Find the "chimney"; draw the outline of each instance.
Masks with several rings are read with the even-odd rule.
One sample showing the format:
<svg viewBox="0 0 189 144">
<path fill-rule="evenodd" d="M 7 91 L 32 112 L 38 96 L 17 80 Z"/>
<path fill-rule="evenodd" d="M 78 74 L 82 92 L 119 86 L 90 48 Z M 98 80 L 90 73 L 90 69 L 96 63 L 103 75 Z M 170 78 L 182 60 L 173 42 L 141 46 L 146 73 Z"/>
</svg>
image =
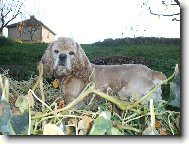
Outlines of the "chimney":
<svg viewBox="0 0 189 144">
<path fill-rule="evenodd" d="M 30 15 L 30 19 L 34 19 L 35 18 L 34 15 Z"/>
</svg>

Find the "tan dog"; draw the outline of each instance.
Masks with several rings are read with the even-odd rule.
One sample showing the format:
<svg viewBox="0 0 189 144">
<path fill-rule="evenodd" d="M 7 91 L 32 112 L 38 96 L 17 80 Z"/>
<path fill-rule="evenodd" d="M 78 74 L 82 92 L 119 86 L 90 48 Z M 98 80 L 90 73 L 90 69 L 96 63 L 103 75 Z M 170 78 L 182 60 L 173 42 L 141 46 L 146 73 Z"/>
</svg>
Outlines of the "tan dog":
<svg viewBox="0 0 189 144">
<path fill-rule="evenodd" d="M 160 72 L 154 71 L 143 65 L 139 64 L 112 65 L 95 65 L 90 63 L 88 59 L 80 45 L 69 38 L 63 37 L 51 43 L 43 56 L 41 60 L 44 66 L 44 72 L 45 76 L 50 77 L 55 76 L 59 81 L 61 93 L 63 93 L 66 104 L 67 104 L 74 100 L 81 92 L 89 82 L 93 81 L 96 83 L 96 87 L 101 90 L 105 90 L 110 87 L 114 94 L 118 92 L 120 99 L 128 99 L 132 102 L 139 99 L 150 91 L 154 87 L 160 82 L 166 79 L 166 76 Z M 156 101 L 161 99 L 162 92 L 160 87 L 153 95 L 154 100 Z"/>
</svg>

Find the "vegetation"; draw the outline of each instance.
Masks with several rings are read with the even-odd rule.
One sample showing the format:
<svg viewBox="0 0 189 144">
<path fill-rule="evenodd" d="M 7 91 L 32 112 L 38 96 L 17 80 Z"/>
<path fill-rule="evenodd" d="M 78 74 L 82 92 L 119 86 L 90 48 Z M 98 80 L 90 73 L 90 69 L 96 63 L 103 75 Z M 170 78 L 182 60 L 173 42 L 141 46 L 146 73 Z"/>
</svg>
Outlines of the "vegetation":
<svg viewBox="0 0 189 144">
<path fill-rule="evenodd" d="M 0 67 L 5 70 L 9 68 L 9 72 L 10 76 L 11 76 L 17 80 L 23 80 L 29 79 L 30 76 L 36 74 L 37 70 L 37 66 L 48 44 L 42 43 L 13 43 L 12 45 L 8 45 L 4 46 L 0 45 Z"/>
<path fill-rule="evenodd" d="M 0 47 L 5 46 L 10 46 L 14 44 L 14 41 L 5 37 L 0 36 Z"/>
<path fill-rule="evenodd" d="M 0 75 L 0 91 L 1 95 L 0 106 L 1 109 L 0 114 L 0 134 L 15 135 L 180 135 L 180 112 L 175 110 L 168 110 L 167 107 L 171 102 L 177 104 L 179 101 L 175 95 L 179 96 L 180 92 L 178 89 L 178 77 L 179 79 L 178 70 L 178 66 L 176 66 L 173 75 L 159 84 L 147 94 L 139 100 L 133 103 L 126 102 L 118 99 L 113 96 L 110 96 L 97 90 L 94 83 L 89 83 L 88 85 L 81 93 L 78 97 L 65 107 L 63 99 L 59 97 L 59 92 L 48 83 L 42 78 L 43 72 L 42 65 L 39 65 L 39 76 L 35 77 L 31 77 L 28 81 L 23 81 L 19 82 L 7 77 L 8 73 L 4 73 Z M 152 93 L 160 86 L 170 80 L 173 85 L 172 90 L 173 97 L 172 101 L 166 101 L 162 100 L 157 103 L 150 99 Z M 82 107 L 75 106 L 84 98 L 91 94 L 91 92 L 107 100 L 100 105 L 97 110 L 90 106 L 96 103 L 91 98 L 90 104 L 82 108 Z M 149 101 L 149 105 L 141 105 L 142 100 Z"/>
<path fill-rule="evenodd" d="M 152 64 L 148 66 L 156 69 L 154 70 L 162 70 L 162 72 L 166 73 L 166 74 L 171 74 L 171 70 L 170 73 L 167 73 L 164 71 L 168 71 L 171 69 L 168 70 L 158 68 L 161 62 L 161 66 L 164 66 L 164 64 L 169 64 L 169 67 L 171 64 L 173 69 L 174 67 L 175 62 L 178 63 L 180 62 L 180 39 L 158 38 L 151 37 L 147 38 L 137 37 L 139 38 L 132 38 L 116 39 L 114 40 L 110 39 L 106 39 L 102 42 L 97 42 L 91 45 L 89 45 L 83 46 L 89 58 L 92 59 L 99 57 L 115 56 L 134 56 L 141 57 L 145 58 L 155 64 Z M 159 64 L 157 64 L 158 62 L 159 60 Z"/>
<path fill-rule="evenodd" d="M 110 58 L 116 56 L 135 57 L 146 58 L 144 59 L 149 62 L 144 64 L 154 70 L 162 71 L 167 77 L 171 75 L 172 71 L 174 70 L 175 64 L 180 64 L 180 43 L 179 39 L 174 39 L 152 38 L 139 38 L 133 39 L 129 38 L 129 41 L 125 42 L 128 38 L 122 39 L 110 40 L 108 43 L 106 39 L 104 42 L 99 42 L 92 44 L 83 44 L 82 47 L 91 61 L 95 63 L 95 59 L 100 58 L 108 57 Z M 18 80 L 28 79 L 32 74 L 37 74 L 37 66 L 42 56 L 48 45 L 49 44 L 43 43 L 10 43 L 5 44 L 4 40 L 0 41 L 0 67 L 4 69 L 10 68 L 9 74 Z M 146 40 L 146 44 L 141 43 Z"/>
<path fill-rule="evenodd" d="M 105 94 L 97 90 L 94 83 L 90 83 L 74 101 L 64 108 L 64 101 L 60 95 L 59 89 L 55 89 L 59 86 L 55 82 L 51 83 L 42 78 L 43 71 L 41 66 L 39 66 L 39 75 L 38 77 L 37 65 L 48 45 L 44 43 L 20 43 L 7 40 L 9 42 L 0 41 L 0 94 L 1 98 L 0 103 L 0 109 L 4 110 L 0 112 L 0 134 L 17 135 L 30 135 L 53 134 L 58 135 L 62 134 L 81 135 L 180 135 L 180 79 L 179 68 L 175 65 L 180 63 L 180 47 L 178 39 L 162 39 L 161 42 L 157 38 L 158 44 L 153 37 L 154 42 L 148 41 L 150 38 L 129 39 L 126 43 L 125 39 L 109 40 L 92 44 L 83 44 L 82 46 L 91 62 L 98 64 L 111 64 L 134 63 L 142 63 L 154 70 L 162 71 L 169 79 L 163 82 L 150 91 L 150 93 L 134 103 L 130 103 L 116 99 L 116 97 Z M 106 101 L 99 106 L 98 109 L 94 109 L 91 105 L 96 105 L 92 98 L 90 105 L 83 107 L 74 107 L 85 97 L 90 93 L 94 93 L 104 98 Z M 163 100 L 157 103 L 150 99 L 151 94 L 162 84 L 163 90 Z M 149 105 L 140 105 L 142 100 L 149 101 Z M 146 41 L 146 43 L 141 43 L 141 41 Z M 6 70 L 8 67 L 9 71 Z"/>
<path fill-rule="evenodd" d="M 0 36 L 4 35 L 3 34 L 3 29 L 7 27 L 9 23 L 13 21 L 15 19 L 20 15 L 22 15 L 23 1 L 19 0 L 18 1 L 10 0 L 12 1 L 8 0 L 0 0 L 1 3 L 0 8 Z"/>
</svg>

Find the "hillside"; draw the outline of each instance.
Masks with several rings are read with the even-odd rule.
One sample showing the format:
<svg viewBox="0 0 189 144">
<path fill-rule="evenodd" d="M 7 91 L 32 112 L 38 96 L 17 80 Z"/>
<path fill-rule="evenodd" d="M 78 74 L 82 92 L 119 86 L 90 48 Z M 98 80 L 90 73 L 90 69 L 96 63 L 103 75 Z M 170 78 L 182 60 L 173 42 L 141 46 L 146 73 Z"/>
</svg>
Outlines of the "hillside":
<svg viewBox="0 0 189 144">
<path fill-rule="evenodd" d="M 114 40 L 110 39 L 103 42 L 97 42 L 93 44 L 80 44 L 86 53 L 90 61 L 96 64 L 115 64 L 136 63 L 141 63 L 146 65 L 154 70 L 162 71 L 164 73 L 168 76 L 171 74 L 174 69 L 175 65 L 180 63 L 180 50 L 179 39 L 165 39 L 145 38 L 141 39 L 127 39 L 127 41 L 124 39 L 118 39 Z M 44 43 L 11 43 L 10 45 L 6 44 L 0 47 L 0 66 L 1 68 L 0 73 L 4 70 L 9 69 L 9 74 L 16 79 L 20 80 L 29 78 L 31 74 L 36 74 L 36 68 L 42 56 L 48 45 Z M 108 61 L 107 63 L 98 62 L 102 60 L 103 61 Z"/>
</svg>

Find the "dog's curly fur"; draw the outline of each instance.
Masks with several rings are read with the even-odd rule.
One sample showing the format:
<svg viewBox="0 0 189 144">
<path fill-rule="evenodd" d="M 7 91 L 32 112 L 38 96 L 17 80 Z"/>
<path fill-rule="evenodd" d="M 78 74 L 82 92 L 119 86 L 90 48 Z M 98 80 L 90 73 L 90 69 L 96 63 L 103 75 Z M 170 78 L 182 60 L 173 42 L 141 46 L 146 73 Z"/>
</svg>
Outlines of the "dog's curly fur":
<svg viewBox="0 0 189 144">
<path fill-rule="evenodd" d="M 155 86 L 161 81 L 166 79 L 166 76 L 160 72 L 157 72 L 150 69 L 143 65 L 139 64 L 112 65 L 105 65 L 107 66 L 99 65 L 95 65 L 90 63 L 88 58 L 83 50 L 79 44 L 70 38 L 62 37 L 64 38 L 60 38 L 49 45 L 49 46 L 42 57 L 41 60 L 44 66 L 44 73 L 46 77 L 50 77 L 55 76 L 59 81 L 61 93 L 63 93 L 66 104 L 67 104 L 74 100 L 81 92 L 89 82 L 94 81 L 98 89 L 103 90 L 111 89 L 112 93 L 117 92 L 122 99 L 127 99 L 130 95 L 130 101 L 132 102 L 137 100 L 147 93 Z M 157 100 L 161 99 L 161 88 L 154 93 L 153 98 Z M 60 58 L 62 54 L 65 57 Z"/>
</svg>

